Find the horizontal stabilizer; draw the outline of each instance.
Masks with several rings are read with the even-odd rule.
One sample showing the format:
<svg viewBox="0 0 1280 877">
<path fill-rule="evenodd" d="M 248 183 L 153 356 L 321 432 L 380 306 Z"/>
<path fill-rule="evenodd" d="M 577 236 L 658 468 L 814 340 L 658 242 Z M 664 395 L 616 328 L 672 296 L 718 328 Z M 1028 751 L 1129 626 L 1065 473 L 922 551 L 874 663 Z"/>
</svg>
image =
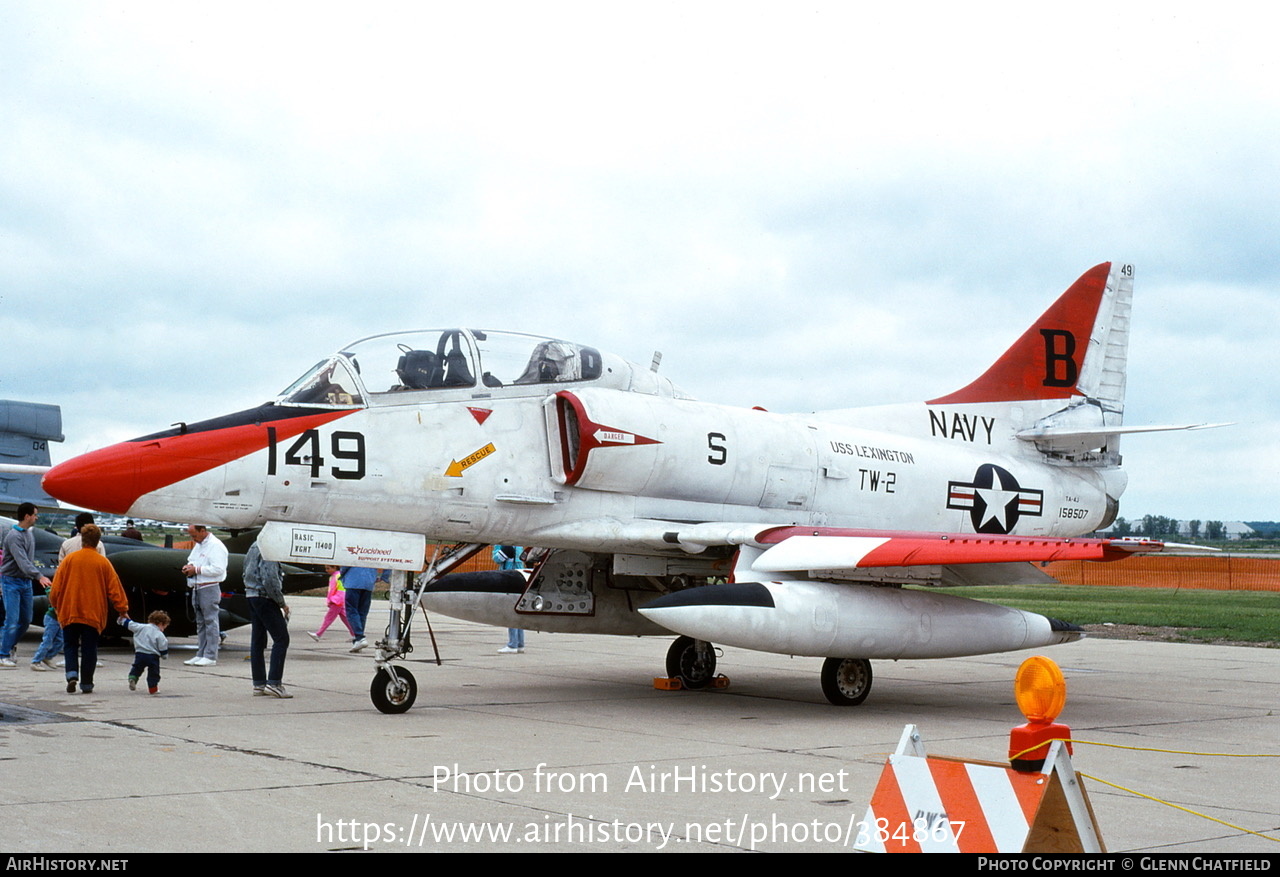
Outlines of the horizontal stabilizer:
<svg viewBox="0 0 1280 877">
<path fill-rule="evenodd" d="M 1022 430 L 1015 434 L 1019 440 L 1036 443 L 1041 450 L 1063 452 L 1092 449 L 1105 445 L 1110 438 L 1127 434 L 1195 430 L 1216 428 L 1233 425 L 1232 423 L 1203 423 L 1199 424 L 1132 426 L 1094 426 L 1075 429 L 1068 427 L 1041 427 Z"/>
</svg>

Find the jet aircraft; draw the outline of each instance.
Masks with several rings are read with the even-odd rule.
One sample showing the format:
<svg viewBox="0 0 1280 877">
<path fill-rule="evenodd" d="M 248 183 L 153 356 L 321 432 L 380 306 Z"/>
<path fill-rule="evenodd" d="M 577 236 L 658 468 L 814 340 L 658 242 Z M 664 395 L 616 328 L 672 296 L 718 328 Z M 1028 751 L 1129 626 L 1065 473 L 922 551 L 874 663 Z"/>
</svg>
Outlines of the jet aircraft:
<svg viewBox="0 0 1280 877">
<path fill-rule="evenodd" d="M 181 571 L 188 555 L 186 550 L 159 547 L 118 535 L 104 534 L 101 540 L 106 554 L 122 583 L 130 604 L 130 617 L 144 620 L 150 612 L 162 609 L 173 619 L 166 633 L 171 637 L 193 636 L 196 631 L 185 579 Z M 249 623 L 249 611 L 242 580 L 243 553 L 230 553 L 220 610 L 220 629 L 226 631 Z M 33 531 L 36 563 L 42 574 L 52 579 L 56 571 L 59 551 L 65 538 L 47 529 L 37 528 Z M 325 574 L 290 565 L 284 568 L 284 590 L 289 593 L 324 587 L 327 579 Z M 33 599 L 33 624 L 41 625 L 48 605 L 47 596 L 39 595 Z M 110 624 L 105 634 L 122 638 L 130 635 L 122 629 Z M 0 516 L 0 530 L 7 529 L 17 522 Z M 233 538 L 228 546 L 234 551 L 248 547 Z M 0 621 L 5 616 L 0 605 Z"/>
<path fill-rule="evenodd" d="M 1133 266 L 1106 262 L 1086 272 L 981 376 L 957 390 L 923 402 L 786 415 L 696 401 L 654 370 L 577 343 L 516 333 L 459 328 L 378 335 L 360 340 L 320 362 L 269 403 L 212 420 L 186 424 L 86 454 L 53 468 L 42 481 L 47 492 L 68 502 L 120 514 L 244 527 L 356 527 L 370 545 L 382 533 L 456 542 L 468 548 L 436 558 L 416 584 L 393 588 L 392 615 L 371 694 L 383 712 L 407 710 L 417 693 L 412 674 L 393 662 L 410 651 L 409 624 L 417 603 L 476 622 L 538 630 L 630 635 L 680 634 L 667 654 L 667 671 L 693 689 L 715 679 L 715 643 L 825 659 L 820 677 L 826 698 L 839 706 L 861 703 L 872 687 L 871 659 L 928 658 L 981 654 L 1070 642 L 1082 636 L 1079 627 L 1039 615 L 908 586 L 1047 581 L 1034 562 L 1064 559 L 1110 560 L 1163 547 L 1159 542 L 1078 537 L 1111 524 L 1126 483 L 1118 444 L 1123 433 L 1193 427 L 1131 427 L 1123 425 Z M 505 573 L 441 575 L 458 558 L 490 542 L 549 549 L 530 577 Z"/>
</svg>

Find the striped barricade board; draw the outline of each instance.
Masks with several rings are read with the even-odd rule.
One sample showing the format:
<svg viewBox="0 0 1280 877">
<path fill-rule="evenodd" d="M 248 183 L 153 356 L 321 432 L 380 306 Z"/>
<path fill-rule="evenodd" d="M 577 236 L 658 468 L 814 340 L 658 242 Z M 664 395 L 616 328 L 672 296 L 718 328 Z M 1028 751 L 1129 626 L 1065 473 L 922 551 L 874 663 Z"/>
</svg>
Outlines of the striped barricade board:
<svg viewBox="0 0 1280 877">
<path fill-rule="evenodd" d="M 1075 852 L 1103 852 L 1100 834 L 1084 788 L 1063 745 L 1053 743 L 1042 772 L 1017 772 L 1005 764 L 926 756 L 916 727 L 907 725 L 897 752 L 889 757 L 854 843 L 854 849 L 871 852 L 960 852 L 964 853 Z"/>
</svg>

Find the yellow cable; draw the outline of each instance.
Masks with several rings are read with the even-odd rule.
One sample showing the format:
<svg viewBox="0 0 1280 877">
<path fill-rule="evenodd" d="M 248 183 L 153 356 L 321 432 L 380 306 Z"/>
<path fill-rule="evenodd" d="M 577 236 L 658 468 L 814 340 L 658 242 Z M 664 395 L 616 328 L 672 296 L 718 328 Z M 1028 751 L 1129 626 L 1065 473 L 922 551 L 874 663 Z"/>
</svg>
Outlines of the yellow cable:
<svg viewBox="0 0 1280 877">
<path fill-rule="evenodd" d="M 1263 833 L 1245 828 L 1208 815 L 1132 789 L 1080 772 L 1080 776 L 1164 805 L 1205 819 L 1248 834 L 1257 836 L 1270 841 L 1280 843 L 1280 839 Z"/>
<path fill-rule="evenodd" d="M 1076 739 L 1052 738 L 1010 756 L 1009 760 L 1013 761 L 1032 751 L 1040 749 L 1052 742 L 1092 745 L 1134 751 L 1141 751 L 1209 757 L 1231 757 L 1254 758 L 1280 757 L 1280 754 L 1266 754 L 1212 753 L 1131 746 Z M 1257 836 L 1273 842 L 1280 843 L 1279 838 L 1245 828 L 1208 815 L 1132 789 L 1102 779 L 1098 777 L 1080 772 L 1079 775 L 1094 781 L 1199 817 L 1248 834 Z"/>
<path fill-rule="evenodd" d="M 1084 745 L 1090 745 L 1134 751 L 1141 751 L 1209 757 L 1271 758 L 1280 758 L 1280 753 L 1218 753 L 1131 746 L 1084 740 L 1076 738 L 1051 738 L 1010 756 L 1011 761 L 1019 758 L 1028 753 L 1041 748 L 1052 742 L 1060 742 Z"/>
</svg>

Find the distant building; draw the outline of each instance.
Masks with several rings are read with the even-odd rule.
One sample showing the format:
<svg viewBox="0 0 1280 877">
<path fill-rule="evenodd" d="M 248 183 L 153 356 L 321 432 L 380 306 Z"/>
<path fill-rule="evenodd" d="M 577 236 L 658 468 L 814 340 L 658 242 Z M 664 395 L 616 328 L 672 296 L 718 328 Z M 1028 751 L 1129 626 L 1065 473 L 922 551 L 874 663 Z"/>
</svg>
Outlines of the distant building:
<svg viewBox="0 0 1280 877">
<path fill-rule="evenodd" d="M 1228 539 L 1239 539 L 1259 535 L 1253 528 L 1242 522 L 1224 522 L 1224 531 Z"/>
<path fill-rule="evenodd" d="M 1233 521 L 1229 522 L 1223 522 L 1224 538 L 1231 540 L 1237 540 L 1258 535 L 1256 530 L 1243 522 Z M 1178 536 L 1183 537 L 1191 537 L 1189 521 L 1179 521 Z M 1200 539 L 1205 537 L 1205 521 L 1200 521 L 1199 534 Z"/>
</svg>

